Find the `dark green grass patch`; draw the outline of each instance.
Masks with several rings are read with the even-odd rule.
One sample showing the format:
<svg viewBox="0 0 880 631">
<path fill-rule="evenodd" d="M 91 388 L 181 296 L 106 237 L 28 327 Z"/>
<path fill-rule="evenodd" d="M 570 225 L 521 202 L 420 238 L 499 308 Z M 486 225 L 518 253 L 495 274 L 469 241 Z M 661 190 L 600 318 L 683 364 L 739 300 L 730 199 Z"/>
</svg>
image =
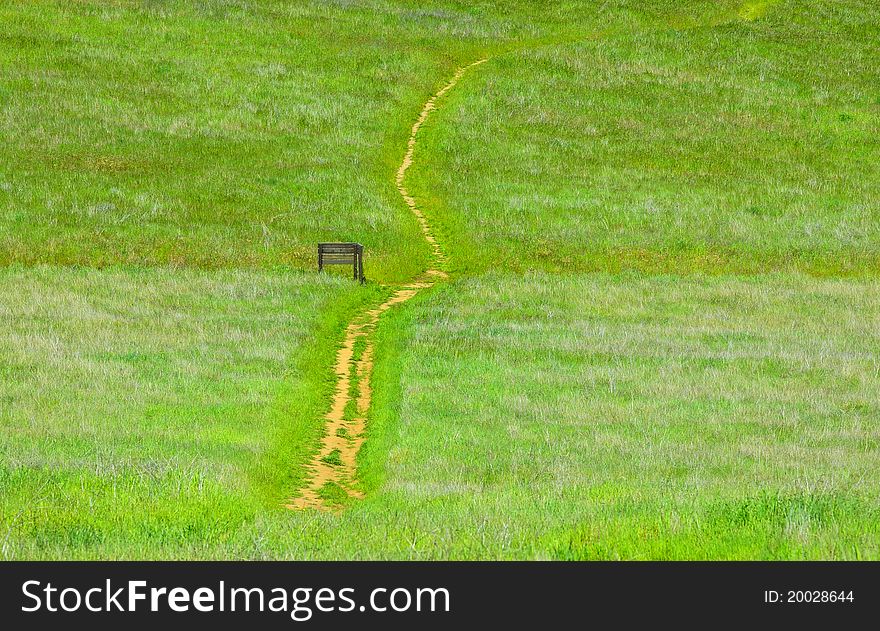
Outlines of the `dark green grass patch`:
<svg viewBox="0 0 880 631">
<path fill-rule="evenodd" d="M 318 493 L 319 497 L 329 503 L 329 505 L 335 508 L 341 508 L 350 503 L 352 499 L 347 492 L 340 486 L 333 482 L 329 482 L 322 486 Z"/>
<path fill-rule="evenodd" d="M 331 466 L 340 466 L 343 464 L 341 458 L 341 451 L 337 449 L 332 451 L 327 455 L 320 459 Z"/>
</svg>

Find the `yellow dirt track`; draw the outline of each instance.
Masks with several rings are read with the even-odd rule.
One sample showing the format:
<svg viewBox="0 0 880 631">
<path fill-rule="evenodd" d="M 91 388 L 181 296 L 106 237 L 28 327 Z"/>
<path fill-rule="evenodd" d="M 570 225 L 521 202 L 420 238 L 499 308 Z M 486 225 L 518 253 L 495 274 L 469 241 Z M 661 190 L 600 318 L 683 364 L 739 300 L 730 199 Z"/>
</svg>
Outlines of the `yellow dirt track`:
<svg viewBox="0 0 880 631">
<path fill-rule="evenodd" d="M 374 333 L 382 314 L 394 306 L 408 300 L 424 289 L 429 288 L 448 277 L 442 269 L 446 259 L 427 219 L 404 185 L 405 176 L 413 161 L 418 132 L 430 115 L 437 107 L 437 101 L 457 84 L 467 71 L 488 60 L 481 59 L 458 69 L 448 82 L 425 103 L 411 130 L 405 155 L 396 173 L 395 184 L 402 198 L 418 221 L 424 237 L 432 249 L 432 267 L 412 281 L 396 289 L 391 297 L 379 306 L 357 314 L 347 326 L 342 346 L 338 350 L 334 367 L 337 382 L 330 409 L 325 416 L 324 434 L 318 451 L 307 466 L 309 475 L 306 483 L 288 504 L 287 508 L 327 510 L 333 508 L 320 494 L 327 484 L 335 484 L 351 497 L 360 498 L 363 494 L 356 488 L 357 472 L 356 458 L 365 438 L 366 418 L 372 399 L 371 381 L 375 351 Z M 353 400 L 355 411 L 352 418 L 346 418 L 346 411 L 352 408 Z M 356 348 L 358 340 L 365 340 L 359 354 Z"/>
</svg>

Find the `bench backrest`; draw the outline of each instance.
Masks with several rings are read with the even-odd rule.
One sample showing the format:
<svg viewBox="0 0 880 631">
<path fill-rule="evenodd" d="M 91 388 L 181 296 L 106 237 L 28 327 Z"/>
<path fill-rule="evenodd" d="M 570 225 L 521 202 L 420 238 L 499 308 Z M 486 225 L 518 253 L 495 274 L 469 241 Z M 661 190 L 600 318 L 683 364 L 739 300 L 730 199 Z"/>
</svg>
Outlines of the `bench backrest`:
<svg viewBox="0 0 880 631">
<path fill-rule="evenodd" d="M 342 255 L 346 254 L 350 256 L 357 254 L 362 247 L 360 244 L 354 243 L 318 243 L 318 249 L 320 254 Z"/>
<path fill-rule="evenodd" d="M 319 272 L 326 265 L 352 265 L 354 278 L 364 282 L 363 265 L 363 245 L 356 243 L 318 243 L 318 264 Z"/>
</svg>

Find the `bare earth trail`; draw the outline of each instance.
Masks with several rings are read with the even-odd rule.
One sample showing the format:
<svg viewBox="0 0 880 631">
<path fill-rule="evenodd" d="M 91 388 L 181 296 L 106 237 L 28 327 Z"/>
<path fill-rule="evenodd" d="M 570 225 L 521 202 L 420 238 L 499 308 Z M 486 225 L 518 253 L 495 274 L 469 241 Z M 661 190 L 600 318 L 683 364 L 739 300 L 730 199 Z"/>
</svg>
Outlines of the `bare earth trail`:
<svg viewBox="0 0 880 631">
<path fill-rule="evenodd" d="M 325 431 L 318 451 L 307 467 L 309 476 L 305 485 L 286 507 L 293 509 L 330 509 L 334 506 L 321 495 L 325 488 L 344 491 L 349 497 L 360 498 L 362 494 L 356 487 L 356 457 L 365 439 L 366 417 L 372 398 L 371 382 L 375 350 L 374 333 L 382 313 L 448 277 L 442 269 L 446 259 L 427 219 L 405 187 L 404 182 L 407 171 L 412 164 L 418 132 L 430 115 L 437 107 L 437 101 L 456 85 L 467 71 L 488 60 L 481 59 L 457 70 L 448 83 L 427 101 L 411 130 L 405 155 L 395 177 L 396 187 L 404 201 L 418 221 L 424 237 L 432 249 L 432 267 L 411 282 L 396 289 L 390 298 L 379 306 L 357 315 L 347 326 L 342 346 L 337 353 L 334 369 L 337 382 L 330 409 L 325 416 Z"/>
</svg>

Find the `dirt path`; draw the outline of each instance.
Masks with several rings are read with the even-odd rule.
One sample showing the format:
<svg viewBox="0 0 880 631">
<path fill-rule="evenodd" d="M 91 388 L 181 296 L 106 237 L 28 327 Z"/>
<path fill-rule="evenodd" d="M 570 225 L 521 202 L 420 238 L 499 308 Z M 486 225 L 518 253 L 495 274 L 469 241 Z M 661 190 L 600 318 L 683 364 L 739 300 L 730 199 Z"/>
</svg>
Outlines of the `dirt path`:
<svg viewBox="0 0 880 631">
<path fill-rule="evenodd" d="M 405 187 L 404 182 L 407 171 L 412 164 L 418 132 L 436 106 L 437 101 L 457 84 L 467 71 L 487 60 L 482 59 L 458 69 L 449 82 L 426 102 L 411 130 L 405 155 L 395 177 L 395 184 L 402 198 L 418 221 L 424 237 L 432 249 L 432 265 L 420 277 L 396 289 L 390 298 L 377 307 L 356 315 L 346 328 L 343 344 L 338 351 L 334 367 L 337 383 L 330 409 L 325 416 L 325 432 L 318 451 L 308 466 L 309 478 L 297 497 L 291 499 L 287 507 L 293 509 L 332 509 L 342 494 L 356 498 L 362 497 L 362 493 L 356 488 L 357 472 L 356 457 L 365 439 L 366 415 L 370 407 L 372 394 L 371 383 L 375 350 L 374 332 L 382 314 L 395 305 L 402 303 L 447 277 L 442 268 L 446 259 L 427 219 Z"/>
</svg>

